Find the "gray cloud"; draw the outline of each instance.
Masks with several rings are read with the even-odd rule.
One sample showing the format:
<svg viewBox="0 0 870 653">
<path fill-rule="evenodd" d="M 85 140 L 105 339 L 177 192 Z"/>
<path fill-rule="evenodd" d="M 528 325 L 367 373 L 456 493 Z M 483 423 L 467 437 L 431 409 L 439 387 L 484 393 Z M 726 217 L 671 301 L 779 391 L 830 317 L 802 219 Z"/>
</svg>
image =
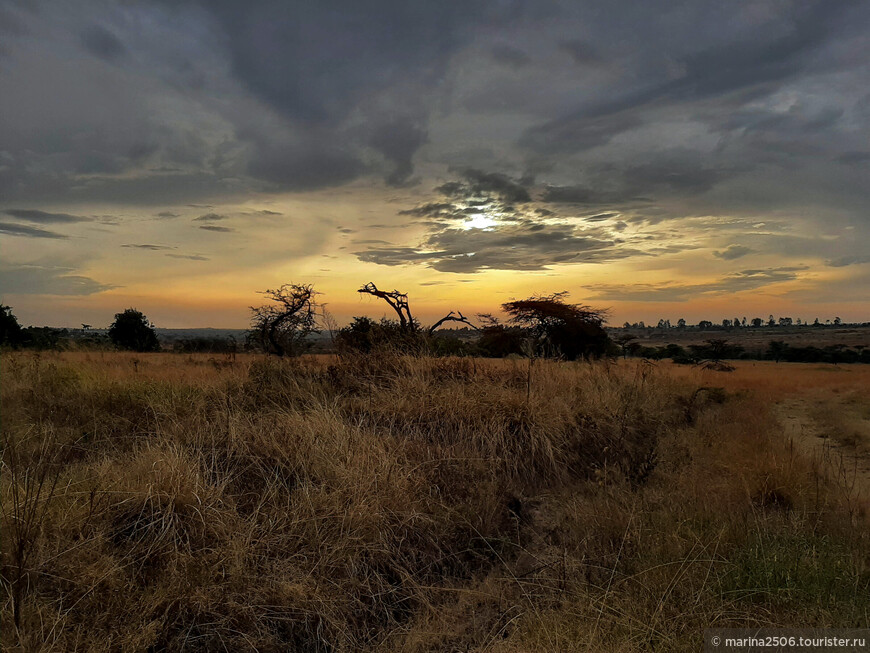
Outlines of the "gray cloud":
<svg viewBox="0 0 870 653">
<path fill-rule="evenodd" d="M 516 180 L 505 174 L 488 172 L 473 168 L 452 169 L 462 177 L 463 181 L 448 182 L 436 189 L 445 196 L 463 199 L 482 198 L 496 198 L 509 203 L 526 203 L 532 201 L 528 190 L 521 180 Z"/>
<path fill-rule="evenodd" d="M 385 156 L 394 166 L 394 170 L 386 177 L 386 183 L 391 186 L 402 186 L 409 181 L 413 172 L 413 156 L 418 149 L 429 140 L 426 129 L 419 123 L 409 118 L 398 118 L 373 127 L 369 139 L 369 144 Z"/>
<path fill-rule="evenodd" d="M 19 219 L 42 224 L 55 223 L 73 223 L 90 221 L 90 218 L 63 213 L 51 213 L 39 210 L 29 209 L 9 209 L 2 211 L 6 214 Z"/>
<path fill-rule="evenodd" d="M 725 260 L 733 260 L 754 252 L 751 248 L 739 245 L 731 245 L 722 251 L 714 251 L 713 255 L 718 258 Z"/>
<path fill-rule="evenodd" d="M 726 276 L 715 282 L 702 284 L 637 284 L 615 285 L 601 284 L 586 286 L 597 298 L 618 301 L 679 302 L 690 301 L 706 294 L 714 294 L 731 293 L 755 289 L 799 278 L 799 272 L 806 270 L 806 267 L 781 267 L 777 268 L 743 270 Z"/>
<path fill-rule="evenodd" d="M 175 249 L 174 247 L 168 246 L 159 245 L 151 244 L 125 244 L 121 247 L 128 248 L 134 248 L 155 251 Z"/>
<path fill-rule="evenodd" d="M 206 261 L 210 260 L 209 258 L 201 255 L 187 255 L 183 254 L 168 253 L 166 256 L 178 259 L 182 259 L 198 261 Z"/>
<path fill-rule="evenodd" d="M 214 225 L 203 225 L 198 228 L 205 230 L 215 232 L 226 233 L 233 232 L 236 231 L 232 228 L 222 226 Z"/>
<path fill-rule="evenodd" d="M 0 222 L 0 232 L 8 235 L 38 238 L 61 239 L 67 239 L 68 236 L 55 232 L 35 227 L 10 223 Z"/>
<path fill-rule="evenodd" d="M 830 267 L 845 267 L 847 266 L 861 264 L 870 262 L 870 255 L 854 255 L 850 256 L 845 256 L 826 261 L 826 265 Z"/>
<path fill-rule="evenodd" d="M 33 265 L 18 265 L 0 264 L 0 293 L 11 294 L 85 295 L 89 295 L 111 289 L 115 286 L 103 284 L 88 277 L 72 274 L 74 270 L 70 268 Z"/>
<path fill-rule="evenodd" d="M 23 209 L 0 228 L 5 235 L 66 239 L 66 235 L 13 223 L 56 224 L 83 220 L 74 207 L 96 203 L 153 206 L 158 218 L 181 217 L 163 207 L 191 205 L 206 209 L 269 192 L 311 191 L 350 184 L 368 193 L 430 181 L 452 169 L 456 177 L 435 200 L 415 191 L 419 206 L 402 213 L 427 220 L 427 238 L 455 227 L 474 210 L 500 222 L 487 238 L 511 221 L 529 231 L 528 219 L 556 223 L 558 215 L 528 213 L 540 199 L 563 215 L 590 214 L 585 222 L 610 224 L 603 214 L 622 212 L 622 232 L 707 215 L 709 243 L 740 242 L 762 254 L 788 252 L 722 217 L 770 217 L 806 228 L 851 225 L 854 250 L 868 247 L 866 166 L 870 156 L 857 139 L 870 128 L 870 76 L 861 56 L 870 6 L 855 0 L 776 2 L 694 0 L 655 6 L 641 0 L 619 0 L 606 6 L 551 1 L 407 3 L 391 2 L 323 4 L 276 0 L 109 3 L 55 6 L 36 1 L 36 12 L 14 4 L 4 9 L 3 67 L 0 73 L 0 197 L 13 206 L 68 206 L 69 214 Z M 817 239 L 805 245 L 806 252 L 833 265 L 858 255 Z M 595 238 L 625 249 L 612 232 Z M 543 246 L 520 242 L 536 259 Z M 720 250 L 723 259 L 738 251 Z"/>
<path fill-rule="evenodd" d="M 567 224 L 532 224 L 524 223 L 491 230 L 479 229 L 446 228 L 432 233 L 420 247 L 379 247 L 355 253 L 360 260 L 391 266 L 412 263 L 425 263 L 434 269 L 443 272 L 466 273 L 489 269 L 516 270 L 541 270 L 557 263 L 602 262 L 615 260 L 642 253 L 635 249 L 621 246 L 617 241 L 606 239 L 601 232 L 588 233 Z"/>
<path fill-rule="evenodd" d="M 110 31 L 99 25 L 92 25 L 83 31 L 81 37 L 82 43 L 86 49 L 92 54 L 107 61 L 113 61 L 125 54 L 126 49 L 122 42 L 114 35 Z"/>
<path fill-rule="evenodd" d="M 570 55 L 575 62 L 582 65 L 597 65 L 601 63 L 602 59 L 596 49 L 586 42 L 578 39 L 572 39 L 562 43 L 561 48 Z"/>
<path fill-rule="evenodd" d="M 194 219 L 194 221 L 215 221 L 226 220 L 227 216 L 214 213 L 209 213 L 200 216 Z"/>
<path fill-rule="evenodd" d="M 515 69 L 522 68 L 530 63 L 530 56 L 520 49 L 504 43 L 494 45 L 490 49 L 490 53 L 493 59 L 499 63 Z"/>
</svg>

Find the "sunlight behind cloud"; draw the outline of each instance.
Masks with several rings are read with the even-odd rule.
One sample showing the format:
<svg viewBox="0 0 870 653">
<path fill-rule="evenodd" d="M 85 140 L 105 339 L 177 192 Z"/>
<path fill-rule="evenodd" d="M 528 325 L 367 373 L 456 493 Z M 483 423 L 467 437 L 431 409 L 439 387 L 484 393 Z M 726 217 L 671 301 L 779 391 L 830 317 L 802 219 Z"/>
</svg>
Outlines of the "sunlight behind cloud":
<svg viewBox="0 0 870 653">
<path fill-rule="evenodd" d="M 466 230 L 477 229 L 488 230 L 492 228 L 497 224 L 496 220 L 484 214 L 473 214 L 462 224 L 462 228 Z"/>
</svg>

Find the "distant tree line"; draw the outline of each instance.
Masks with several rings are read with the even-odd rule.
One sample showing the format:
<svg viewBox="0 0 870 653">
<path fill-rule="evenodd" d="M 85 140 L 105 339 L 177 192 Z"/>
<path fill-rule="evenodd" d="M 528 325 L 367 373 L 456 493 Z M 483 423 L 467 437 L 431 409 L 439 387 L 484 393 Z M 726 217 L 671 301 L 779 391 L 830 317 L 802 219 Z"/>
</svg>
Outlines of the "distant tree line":
<svg viewBox="0 0 870 653">
<path fill-rule="evenodd" d="M 564 292 L 511 301 L 500 305 L 507 318 L 503 320 L 489 314 L 477 314 L 478 325 L 458 311 L 452 311 L 426 328 L 412 314 L 408 295 L 397 290 L 383 291 L 370 282 L 358 291 L 385 301 L 396 315 L 396 319 L 355 316 L 348 325 L 338 329 L 317 299 L 318 294 L 310 284 L 288 284 L 263 293 L 269 303 L 252 308 L 252 324 L 245 343 L 239 344 L 234 338 L 198 337 L 177 339 L 170 343 L 173 351 L 184 353 L 202 352 L 232 354 L 240 350 L 259 351 L 280 356 L 294 356 L 312 349 L 311 337 L 327 326 L 337 352 L 377 353 L 385 350 L 443 356 L 524 357 L 554 357 L 569 360 L 621 355 L 656 360 L 667 359 L 686 364 L 733 359 L 836 363 L 870 363 L 870 350 L 862 346 L 792 346 L 780 340 L 772 340 L 764 351 L 746 351 L 742 346 L 714 337 L 701 344 L 644 346 L 627 330 L 636 329 L 715 329 L 841 325 L 839 316 L 825 325 L 816 320 L 812 325 L 787 318 L 725 319 L 720 326 L 704 319 L 694 328 L 681 318 L 674 325 L 664 318 L 654 328 L 641 322 L 622 325 L 626 331 L 610 338 L 603 327 L 606 311 L 568 302 Z M 141 311 L 131 308 L 117 314 L 106 334 L 91 331 L 91 324 L 74 331 L 45 327 L 21 327 L 10 306 L 0 305 L 0 346 L 39 349 L 64 349 L 74 342 L 77 346 L 114 348 L 142 352 L 157 351 L 161 348 L 154 326 Z M 448 321 L 462 324 L 460 329 L 441 329 Z"/>
<path fill-rule="evenodd" d="M 812 323 L 799 318 L 785 317 L 776 318 L 771 314 L 766 320 L 759 317 L 750 318 L 744 317 L 726 318 L 718 322 L 707 320 L 701 320 L 695 325 L 689 325 L 684 318 L 679 318 L 673 325 L 669 319 L 660 319 L 656 325 L 647 325 L 644 321 L 632 322 L 624 322 L 621 328 L 626 329 L 660 330 L 677 329 L 718 330 L 724 329 L 788 327 L 800 326 L 807 327 L 837 327 L 846 325 L 839 316 L 832 319 L 826 319 L 823 323 L 817 316 Z"/>
<path fill-rule="evenodd" d="M 710 339 L 701 344 L 693 344 L 685 347 L 675 344 L 669 344 L 662 346 L 644 346 L 636 342 L 625 342 L 622 355 L 653 360 L 670 359 L 677 364 L 697 364 L 707 360 L 766 360 L 790 362 L 825 363 L 837 364 L 846 363 L 870 363 L 870 350 L 862 345 L 851 347 L 840 344 L 829 345 L 824 347 L 808 346 L 792 346 L 782 341 L 770 341 L 766 349 L 754 352 L 746 351 L 744 347 L 721 339 Z"/>
</svg>

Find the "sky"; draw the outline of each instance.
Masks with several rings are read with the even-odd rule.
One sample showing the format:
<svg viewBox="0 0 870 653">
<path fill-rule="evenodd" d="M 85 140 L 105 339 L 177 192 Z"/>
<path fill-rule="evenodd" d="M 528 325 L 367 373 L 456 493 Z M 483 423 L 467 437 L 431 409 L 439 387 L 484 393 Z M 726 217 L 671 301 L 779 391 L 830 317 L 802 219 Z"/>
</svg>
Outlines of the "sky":
<svg viewBox="0 0 870 653">
<path fill-rule="evenodd" d="M 870 38 L 870 3 L 857 0 L 519 1 L 156 0 L 39 2 L 0 0 L 0 296 L 24 325 L 107 326 L 116 312 L 135 306 L 160 327 L 245 327 L 262 291 L 288 283 L 312 283 L 336 321 L 389 314 L 385 303 L 355 291 L 367 282 L 408 293 L 415 316 L 426 324 L 449 311 L 492 312 L 511 299 L 568 290 L 570 301 L 610 309 L 610 322 L 781 316 L 870 321 Z"/>
</svg>

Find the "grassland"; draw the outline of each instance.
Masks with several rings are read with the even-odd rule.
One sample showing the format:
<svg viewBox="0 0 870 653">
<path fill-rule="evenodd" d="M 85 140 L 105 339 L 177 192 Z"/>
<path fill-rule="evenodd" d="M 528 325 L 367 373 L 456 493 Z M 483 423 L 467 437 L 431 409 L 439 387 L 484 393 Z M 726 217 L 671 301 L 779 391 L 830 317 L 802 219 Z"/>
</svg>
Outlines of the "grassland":
<svg viewBox="0 0 870 653">
<path fill-rule="evenodd" d="M 830 366 L 741 362 L 733 374 L 638 361 L 585 363 L 415 358 L 394 356 L 293 359 L 77 352 L 60 354 L 4 353 L 2 369 L 2 640 L 4 648 L 34 651 L 360 651 L 696 651 L 705 628 L 754 625 L 867 627 L 870 622 L 870 535 L 867 497 L 848 474 L 831 473 L 829 462 L 796 445 L 795 434 L 781 413 L 803 405 L 801 415 L 860 457 L 868 411 L 859 390 L 870 385 L 866 366 Z M 825 411 L 834 397 L 851 411 Z"/>
</svg>

